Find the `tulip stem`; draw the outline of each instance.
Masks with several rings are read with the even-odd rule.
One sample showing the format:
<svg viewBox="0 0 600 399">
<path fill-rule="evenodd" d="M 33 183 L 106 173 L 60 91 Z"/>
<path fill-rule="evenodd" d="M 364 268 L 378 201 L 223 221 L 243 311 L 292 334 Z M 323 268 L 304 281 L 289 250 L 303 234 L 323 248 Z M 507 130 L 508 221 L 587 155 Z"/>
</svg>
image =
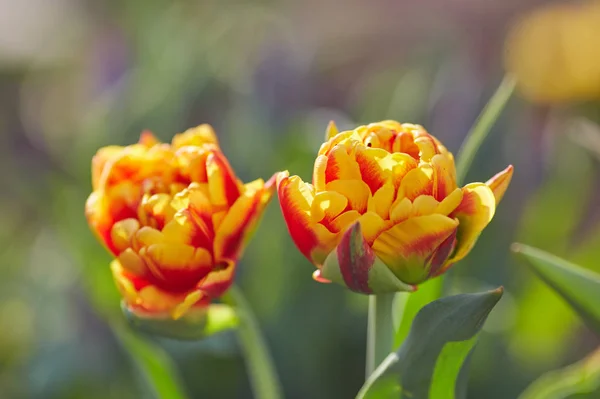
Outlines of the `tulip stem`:
<svg viewBox="0 0 600 399">
<path fill-rule="evenodd" d="M 367 379 L 375 369 L 392 351 L 394 332 L 392 312 L 395 293 L 385 293 L 383 294 L 371 295 L 369 299 L 367 341 L 366 372 Z"/>
<path fill-rule="evenodd" d="M 223 297 L 224 302 L 234 307 L 239 319 L 239 324 L 236 330 L 246 363 L 246 367 L 255 399 L 279 399 L 283 398 L 282 390 L 274 364 L 269 352 L 266 342 L 262 334 L 258 323 L 250 306 L 242 292 L 235 285 L 230 287 Z"/>
<path fill-rule="evenodd" d="M 478 150 L 485 139 L 510 98 L 515 88 L 516 80 L 511 75 L 506 75 L 494 94 L 481 112 L 472 128 L 468 133 L 458 153 L 457 160 L 457 183 L 461 185 L 473 161 Z"/>
</svg>

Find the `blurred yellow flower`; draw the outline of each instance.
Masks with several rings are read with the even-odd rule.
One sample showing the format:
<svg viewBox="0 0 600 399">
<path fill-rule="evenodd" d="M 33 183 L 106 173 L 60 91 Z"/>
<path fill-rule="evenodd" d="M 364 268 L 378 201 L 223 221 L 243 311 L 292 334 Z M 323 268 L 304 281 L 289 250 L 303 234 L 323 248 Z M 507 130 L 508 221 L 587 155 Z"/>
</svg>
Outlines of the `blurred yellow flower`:
<svg viewBox="0 0 600 399">
<path fill-rule="evenodd" d="M 278 192 L 281 208 L 292 238 L 299 249 L 318 268 L 314 276 L 319 281 L 337 281 L 355 291 L 368 294 L 387 291 L 414 290 L 416 285 L 443 273 L 452 265 L 467 255 L 482 231 L 492 219 L 497 205 L 511 181 L 512 165 L 485 183 L 471 183 L 461 188 L 457 187 L 453 156 L 439 141 L 419 125 L 401 124 L 395 121 L 383 121 L 340 133 L 331 124 L 328 135 L 330 139 L 322 145 L 315 163 L 312 184 L 305 183 L 297 176 L 279 175 Z"/>
<path fill-rule="evenodd" d="M 563 3 L 546 6 L 524 17 L 511 27 L 506 43 L 506 70 L 516 76 L 519 88 L 525 97 L 534 102 L 547 103 L 595 99 L 600 97 L 600 52 L 597 47 L 600 42 L 600 0 L 591 0 Z"/>
<path fill-rule="evenodd" d="M 174 136 L 171 144 L 161 143 L 148 132 L 142 134 L 139 143 L 125 147 L 111 146 L 100 149 L 92 160 L 92 177 L 93 191 L 86 203 L 86 215 L 91 228 L 116 258 L 110 265 L 117 285 L 131 311 L 167 315 L 177 319 L 192 308 L 205 306 L 214 298 L 220 296 L 232 283 L 236 264 L 247 240 L 274 191 L 275 175 L 267 184 L 261 179 L 244 185 L 239 181 L 219 148 L 214 132 L 209 125 L 202 125 Z"/>
</svg>

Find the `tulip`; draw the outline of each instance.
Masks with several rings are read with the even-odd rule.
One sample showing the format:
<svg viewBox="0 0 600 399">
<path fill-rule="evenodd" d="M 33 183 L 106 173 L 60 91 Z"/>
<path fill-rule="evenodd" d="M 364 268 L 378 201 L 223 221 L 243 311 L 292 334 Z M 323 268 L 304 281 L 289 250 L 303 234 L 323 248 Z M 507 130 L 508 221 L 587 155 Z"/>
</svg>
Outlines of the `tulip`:
<svg viewBox="0 0 600 399">
<path fill-rule="evenodd" d="M 315 162 L 312 184 L 306 183 L 297 176 L 290 176 L 285 172 L 277 178 L 278 193 L 281 207 L 291 237 L 302 254 L 318 268 L 313 276 L 318 282 L 339 282 L 355 292 L 367 294 L 415 290 L 417 285 L 432 277 L 439 276 L 468 254 L 482 231 L 492 219 L 497 205 L 509 185 L 514 169 L 510 166 L 485 183 L 471 183 L 461 188 L 457 187 L 453 155 L 434 137 L 421 126 L 390 121 L 383 121 L 340 133 L 332 123 L 328 129 L 328 139 L 321 147 Z"/>
<path fill-rule="evenodd" d="M 93 190 L 86 203 L 85 211 L 90 227 L 115 258 L 111 265 L 113 277 L 129 311 L 145 315 L 165 315 L 176 320 L 191 310 L 205 308 L 213 298 L 219 297 L 232 283 L 237 262 L 249 237 L 258 221 L 275 188 L 275 176 L 265 183 L 261 178 L 246 185 L 240 182 L 220 149 L 214 132 L 209 125 L 202 125 L 175 136 L 170 144 L 159 142 L 149 131 L 142 134 L 138 143 L 124 147 L 111 146 L 100 149 L 92 160 L 92 180 Z"/>
<path fill-rule="evenodd" d="M 523 95 L 529 100 L 536 103 L 549 104 L 573 101 L 594 100 L 600 98 L 600 55 L 597 44 L 600 39 L 600 0 L 588 0 L 544 5 L 525 15 L 509 28 L 506 44 L 506 55 L 505 62 L 507 71 L 517 78 L 518 87 Z"/>
</svg>

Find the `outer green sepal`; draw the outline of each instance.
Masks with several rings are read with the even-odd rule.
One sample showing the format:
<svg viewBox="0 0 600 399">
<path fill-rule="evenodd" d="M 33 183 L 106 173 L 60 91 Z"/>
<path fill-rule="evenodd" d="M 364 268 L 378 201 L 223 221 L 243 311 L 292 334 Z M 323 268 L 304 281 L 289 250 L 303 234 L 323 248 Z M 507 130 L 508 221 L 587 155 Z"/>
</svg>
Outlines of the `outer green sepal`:
<svg viewBox="0 0 600 399">
<path fill-rule="evenodd" d="M 399 292 L 410 292 L 415 291 L 417 287 L 403 282 L 397 278 L 391 270 L 378 258 L 365 240 L 359 223 L 354 223 L 344 234 L 339 244 L 327 257 L 319 273 L 319 277 L 345 286 L 355 292 L 366 294 L 373 294 Z"/>
<path fill-rule="evenodd" d="M 179 340 L 195 340 L 202 339 L 219 332 L 237 327 L 239 321 L 234 309 L 228 305 L 222 304 L 212 304 L 203 308 L 193 309 L 177 320 L 173 320 L 169 313 L 152 313 L 130 308 L 123 300 L 121 307 L 124 315 L 129 324 L 133 327 L 144 332 L 151 334 Z"/>
</svg>

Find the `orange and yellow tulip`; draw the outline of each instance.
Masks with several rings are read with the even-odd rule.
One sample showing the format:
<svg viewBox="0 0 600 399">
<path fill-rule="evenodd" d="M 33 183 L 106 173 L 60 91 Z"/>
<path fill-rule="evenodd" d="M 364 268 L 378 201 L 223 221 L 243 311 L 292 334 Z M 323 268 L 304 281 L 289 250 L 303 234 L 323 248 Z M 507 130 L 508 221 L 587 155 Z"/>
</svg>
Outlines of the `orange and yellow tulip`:
<svg viewBox="0 0 600 399">
<path fill-rule="evenodd" d="M 129 310 L 145 314 L 159 314 L 177 319 L 190 310 L 206 307 L 212 299 L 220 296 L 231 285 L 236 265 L 246 242 L 259 219 L 275 188 L 275 176 L 265 183 L 261 178 L 245 185 L 240 182 L 219 148 L 215 134 L 209 125 L 202 125 L 175 136 L 170 144 L 159 142 L 150 132 L 144 132 L 137 144 L 124 147 L 111 146 L 100 149 L 92 160 L 92 179 L 93 191 L 87 201 L 85 211 L 90 226 L 107 248 L 117 258 L 110 264 L 113 276 Z"/>
<path fill-rule="evenodd" d="M 278 192 L 281 208 L 291 236 L 299 250 L 317 267 L 313 277 L 320 282 L 334 281 L 343 284 L 352 290 L 366 294 L 399 291 L 413 291 L 418 284 L 443 273 L 468 254 L 481 232 L 492 219 L 497 205 L 509 185 L 514 169 L 510 166 L 485 183 L 471 183 L 461 188 L 457 187 L 453 155 L 435 138 L 418 125 L 402 124 L 395 121 L 384 121 L 338 133 L 334 124 L 330 124 L 327 134 L 329 139 L 321 147 L 315 162 L 312 184 L 304 183 L 300 177 L 283 174 L 278 178 Z"/>
</svg>

